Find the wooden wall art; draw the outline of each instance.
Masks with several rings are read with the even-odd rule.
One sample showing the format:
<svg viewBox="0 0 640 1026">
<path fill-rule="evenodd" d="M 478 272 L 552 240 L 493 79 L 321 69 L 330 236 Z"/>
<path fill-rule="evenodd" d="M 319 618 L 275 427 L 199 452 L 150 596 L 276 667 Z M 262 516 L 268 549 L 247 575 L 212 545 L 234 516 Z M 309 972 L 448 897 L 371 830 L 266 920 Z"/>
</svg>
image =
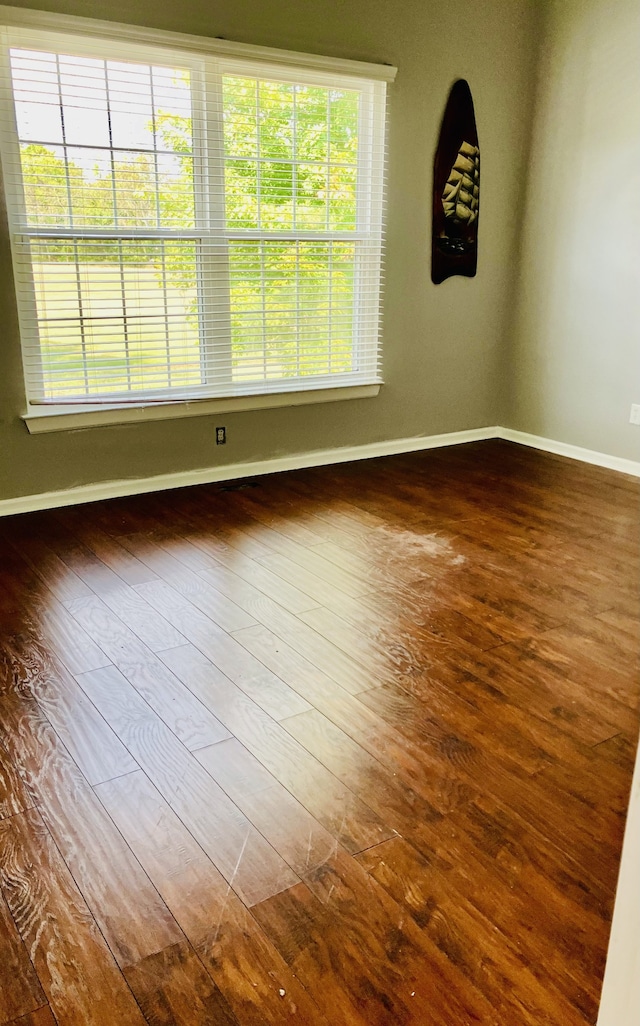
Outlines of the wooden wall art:
<svg viewBox="0 0 640 1026">
<path fill-rule="evenodd" d="M 454 275 L 473 277 L 476 273 L 480 186 L 480 153 L 471 92 L 467 81 L 460 79 L 452 86 L 443 117 L 434 163 L 433 217 L 432 240 L 432 281 L 437 284 Z"/>
</svg>

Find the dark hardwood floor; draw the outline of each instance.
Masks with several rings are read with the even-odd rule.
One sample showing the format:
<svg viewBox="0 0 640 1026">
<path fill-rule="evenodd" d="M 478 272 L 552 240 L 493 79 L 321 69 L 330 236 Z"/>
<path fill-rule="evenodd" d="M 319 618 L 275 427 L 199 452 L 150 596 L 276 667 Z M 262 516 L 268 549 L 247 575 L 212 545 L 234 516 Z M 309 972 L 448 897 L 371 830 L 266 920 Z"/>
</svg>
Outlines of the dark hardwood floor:
<svg viewBox="0 0 640 1026">
<path fill-rule="evenodd" d="M 409 1026 L 583 1026 L 596 1020 L 638 729 L 640 481 L 498 441 L 62 509 L 0 520 L 0 1026 Z"/>
</svg>

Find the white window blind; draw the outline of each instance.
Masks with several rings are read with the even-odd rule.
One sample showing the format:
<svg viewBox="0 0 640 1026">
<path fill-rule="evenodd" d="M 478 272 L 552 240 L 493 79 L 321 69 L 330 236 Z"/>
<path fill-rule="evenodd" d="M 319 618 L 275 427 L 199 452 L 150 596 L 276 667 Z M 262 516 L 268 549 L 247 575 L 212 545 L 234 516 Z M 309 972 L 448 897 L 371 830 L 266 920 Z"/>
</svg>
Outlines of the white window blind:
<svg viewBox="0 0 640 1026">
<path fill-rule="evenodd" d="M 6 28 L 3 33 L 2 158 L 11 229 L 27 392 L 30 404 L 129 403 L 268 393 L 380 382 L 379 332 L 383 222 L 385 83 L 369 78 L 283 63 L 22 28 Z"/>
</svg>

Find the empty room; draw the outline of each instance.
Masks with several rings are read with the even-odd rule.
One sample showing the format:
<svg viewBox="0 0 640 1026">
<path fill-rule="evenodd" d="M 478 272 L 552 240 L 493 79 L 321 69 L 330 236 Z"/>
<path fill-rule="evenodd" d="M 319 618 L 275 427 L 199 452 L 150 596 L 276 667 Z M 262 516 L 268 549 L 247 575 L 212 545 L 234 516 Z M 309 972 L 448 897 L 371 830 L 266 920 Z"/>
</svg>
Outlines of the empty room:
<svg viewBox="0 0 640 1026">
<path fill-rule="evenodd" d="M 32 0 L 0 11 L 0 1026 L 636 1026 L 640 1021 L 640 768 L 637 764 L 640 686 L 640 80 L 638 0 L 189 0 L 165 5 L 143 0 Z"/>
</svg>

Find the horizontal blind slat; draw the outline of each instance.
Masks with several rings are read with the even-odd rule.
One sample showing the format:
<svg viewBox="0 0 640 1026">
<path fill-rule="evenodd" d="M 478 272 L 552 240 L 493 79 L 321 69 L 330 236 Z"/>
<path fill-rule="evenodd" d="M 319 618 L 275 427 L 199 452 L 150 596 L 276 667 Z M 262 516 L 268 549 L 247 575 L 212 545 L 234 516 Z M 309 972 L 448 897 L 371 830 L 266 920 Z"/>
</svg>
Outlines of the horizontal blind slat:
<svg viewBox="0 0 640 1026">
<path fill-rule="evenodd" d="M 106 399 L 155 401 L 155 397 L 247 394 L 273 388 L 294 391 L 317 386 L 317 381 L 366 383 L 380 381 L 379 314 L 382 282 L 384 145 L 384 85 L 352 77 L 195 55 L 123 44 L 19 31 L 5 57 L 10 65 L 0 90 L 3 163 L 11 222 L 27 389 L 32 402 Z"/>
</svg>

